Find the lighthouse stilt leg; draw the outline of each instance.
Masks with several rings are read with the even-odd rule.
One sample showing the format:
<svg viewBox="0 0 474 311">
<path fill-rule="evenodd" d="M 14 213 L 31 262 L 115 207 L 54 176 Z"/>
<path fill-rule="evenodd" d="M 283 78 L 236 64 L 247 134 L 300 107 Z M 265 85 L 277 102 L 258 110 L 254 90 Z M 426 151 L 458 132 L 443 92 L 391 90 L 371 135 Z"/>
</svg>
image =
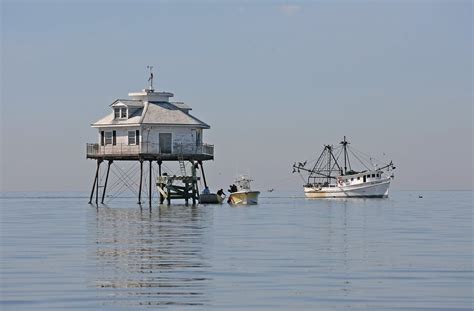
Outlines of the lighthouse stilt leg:
<svg viewBox="0 0 474 311">
<path fill-rule="evenodd" d="M 161 167 L 162 163 L 162 162 L 160 159 L 158 162 L 159 173 L 159 177 L 163 176 L 162 175 Z M 159 198 L 160 204 L 163 204 L 164 200 L 164 197 L 162 193 L 160 191 L 160 196 Z M 162 185 L 160 182 L 159 186 L 162 190 L 163 188 L 163 183 Z"/>
<path fill-rule="evenodd" d="M 151 210 L 152 200 L 152 160 L 150 160 L 149 163 L 149 206 Z"/>
<path fill-rule="evenodd" d="M 207 184 L 205 175 L 203 167 L 203 165 L 202 161 L 198 161 L 199 164 L 201 168 L 201 172 L 203 179 L 204 185 L 207 189 Z"/>
<path fill-rule="evenodd" d="M 139 187 L 138 200 L 138 204 L 141 204 L 141 196 L 142 190 L 143 174 L 143 160 L 140 160 L 140 176 Z"/>
<path fill-rule="evenodd" d="M 109 160 L 108 163 L 107 171 L 106 176 L 104 187 L 101 200 L 101 203 L 104 204 L 104 199 L 105 197 L 107 184 L 110 170 L 111 165 L 113 162 L 113 160 Z"/>
<path fill-rule="evenodd" d="M 96 177 L 96 192 L 95 194 L 96 196 L 95 201 L 97 207 L 98 205 L 99 199 L 98 201 L 99 195 L 99 175 L 100 165 L 102 161 L 103 160 L 98 160 L 98 163 Z"/>
<path fill-rule="evenodd" d="M 97 164 L 96 173 L 95 175 L 93 184 L 90 196 L 89 204 L 92 204 L 92 200 L 94 195 L 94 192 L 96 188 L 96 184 L 98 184 L 98 180 L 99 168 L 101 160 L 97 160 Z"/>
</svg>

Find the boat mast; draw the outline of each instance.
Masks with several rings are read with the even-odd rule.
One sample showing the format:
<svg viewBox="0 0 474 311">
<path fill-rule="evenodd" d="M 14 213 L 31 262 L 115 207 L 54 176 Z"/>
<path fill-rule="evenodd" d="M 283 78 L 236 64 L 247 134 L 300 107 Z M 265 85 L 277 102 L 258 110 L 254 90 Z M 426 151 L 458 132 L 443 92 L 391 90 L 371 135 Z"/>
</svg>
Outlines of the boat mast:
<svg viewBox="0 0 474 311">
<path fill-rule="evenodd" d="M 344 175 L 346 175 L 347 171 L 347 146 L 348 142 L 346 140 L 346 136 L 344 136 L 344 140 L 340 143 L 343 145 L 344 153 Z"/>
<path fill-rule="evenodd" d="M 331 163 L 332 147 L 331 145 L 327 145 L 326 147 L 328 151 L 329 155 L 328 153 L 328 175 L 329 175 L 327 179 L 327 182 L 329 185 L 331 173 Z"/>
</svg>

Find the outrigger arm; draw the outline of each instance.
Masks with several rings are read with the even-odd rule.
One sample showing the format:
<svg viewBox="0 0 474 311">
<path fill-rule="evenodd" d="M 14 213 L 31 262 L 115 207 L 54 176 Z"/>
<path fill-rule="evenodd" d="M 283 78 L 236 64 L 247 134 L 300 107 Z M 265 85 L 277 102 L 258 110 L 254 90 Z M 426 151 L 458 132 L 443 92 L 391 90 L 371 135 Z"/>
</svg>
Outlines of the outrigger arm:
<svg viewBox="0 0 474 311">
<path fill-rule="evenodd" d="M 301 170 L 308 172 L 312 174 L 320 175 L 322 177 L 331 178 L 336 179 L 336 177 L 320 173 L 313 170 L 307 169 L 301 166 L 294 164 L 293 167 L 293 173 L 298 172 Z"/>
<path fill-rule="evenodd" d="M 393 161 L 390 161 L 390 163 L 378 169 L 381 170 L 391 167 L 392 169 L 396 169 L 397 168 L 393 165 Z"/>
</svg>

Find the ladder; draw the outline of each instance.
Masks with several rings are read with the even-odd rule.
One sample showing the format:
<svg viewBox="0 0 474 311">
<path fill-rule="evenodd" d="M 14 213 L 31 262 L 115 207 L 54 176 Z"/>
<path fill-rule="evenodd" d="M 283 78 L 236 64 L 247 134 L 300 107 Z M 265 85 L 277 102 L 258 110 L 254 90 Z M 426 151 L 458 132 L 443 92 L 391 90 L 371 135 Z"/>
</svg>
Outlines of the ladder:
<svg viewBox="0 0 474 311">
<path fill-rule="evenodd" d="M 183 155 L 181 154 L 179 154 L 178 157 L 180 169 L 182 176 L 186 176 L 186 167 L 184 161 Z"/>
</svg>

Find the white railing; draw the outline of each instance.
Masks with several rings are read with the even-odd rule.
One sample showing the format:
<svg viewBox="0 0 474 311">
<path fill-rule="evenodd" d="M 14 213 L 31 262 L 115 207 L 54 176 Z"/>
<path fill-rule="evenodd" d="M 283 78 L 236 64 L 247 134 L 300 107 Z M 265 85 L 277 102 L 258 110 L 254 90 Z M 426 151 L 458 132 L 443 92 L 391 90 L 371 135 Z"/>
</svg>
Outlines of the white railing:
<svg viewBox="0 0 474 311">
<path fill-rule="evenodd" d="M 86 153 L 88 157 L 103 156 L 111 155 L 130 156 L 142 154 L 171 155 L 205 155 L 214 156 L 214 146 L 207 144 L 174 144 L 172 148 L 160 148 L 160 144 L 144 142 L 139 145 L 118 144 L 114 145 L 110 144 L 102 146 L 96 143 L 88 143 L 86 147 Z"/>
</svg>

